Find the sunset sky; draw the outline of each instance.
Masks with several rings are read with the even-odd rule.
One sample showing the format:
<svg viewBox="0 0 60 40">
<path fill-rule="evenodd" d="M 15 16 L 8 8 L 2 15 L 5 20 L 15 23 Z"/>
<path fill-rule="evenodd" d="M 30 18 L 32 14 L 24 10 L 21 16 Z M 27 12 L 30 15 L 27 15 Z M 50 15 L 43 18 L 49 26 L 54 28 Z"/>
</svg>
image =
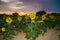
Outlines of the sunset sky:
<svg viewBox="0 0 60 40">
<path fill-rule="evenodd" d="M 35 12 L 43 10 L 47 12 L 60 12 L 60 0 L 0 0 L 0 12 Z"/>
</svg>

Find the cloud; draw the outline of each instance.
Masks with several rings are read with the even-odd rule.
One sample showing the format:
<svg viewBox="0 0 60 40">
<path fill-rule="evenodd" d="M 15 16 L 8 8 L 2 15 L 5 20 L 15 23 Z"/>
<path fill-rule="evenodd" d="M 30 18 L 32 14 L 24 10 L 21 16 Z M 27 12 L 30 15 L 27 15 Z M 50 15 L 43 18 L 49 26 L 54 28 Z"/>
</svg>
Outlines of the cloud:
<svg viewBox="0 0 60 40">
<path fill-rule="evenodd" d="M 13 10 L 23 9 L 25 7 L 23 6 L 19 7 L 13 6 L 10 7 L 9 5 L 9 7 Z"/>
<path fill-rule="evenodd" d="M 22 0 L 23 1 L 17 0 L 1 0 L 0 3 L 1 1 L 0 7 L 0 11 L 8 11 L 19 12 L 23 11 L 24 12 L 28 12 L 26 11 L 31 12 L 35 12 L 41 9 L 41 5 L 40 4 L 36 2 L 31 2 L 33 3 L 29 2 Z"/>
<path fill-rule="evenodd" d="M 16 2 L 18 0 L 0 0 L 7 3 L 12 2 Z"/>
<path fill-rule="evenodd" d="M 0 0 L 0 11 L 7 11 L 8 8 L 9 10 L 8 5 L 8 4 Z"/>
<path fill-rule="evenodd" d="M 20 11 L 25 12 L 34 12 L 42 10 L 50 12 L 53 11 L 57 11 L 58 12 L 59 11 L 60 13 L 60 0 L 0 0 L 0 11 L 7 11 L 5 12 L 9 11 L 16 12 L 22 12 Z"/>
<path fill-rule="evenodd" d="M 14 11 L 14 9 L 20 9 L 24 6 L 18 6 L 20 7 L 16 6 L 19 4 L 20 5 L 24 3 L 22 2 L 20 2 L 15 0 L 11 1 L 13 0 L 1 0 L 0 3 L 1 3 L 0 6 L 0 11 Z"/>
<path fill-rule="evenodd" d="M 24 8 L 24 6 L 20 6 L 24 3 L 23 2 L 19 2 L 17 1 L 13 3 L 10 3 L 9 8 L 13 10 L 15 10 L 16 8 L 16 10 Z M 19 6 L 18 7 L 18 5 L 19 5 Z"/>
</svg>

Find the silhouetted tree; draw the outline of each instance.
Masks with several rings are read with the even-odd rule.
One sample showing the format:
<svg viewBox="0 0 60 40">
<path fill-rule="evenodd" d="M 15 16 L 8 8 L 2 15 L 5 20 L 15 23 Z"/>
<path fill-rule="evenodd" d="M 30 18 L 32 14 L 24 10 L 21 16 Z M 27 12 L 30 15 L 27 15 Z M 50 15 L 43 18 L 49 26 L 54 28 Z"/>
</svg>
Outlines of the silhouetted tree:
<svg viewBox="0 0 60 40">
<path fill-rule="evenodd" d="M 58 13 L 51 13 L 51 15 L 58 15 Z"/>
<path fill-rule="evenodd" d="M 0 14 L 0 18 L 4 16 L 6 14 Z"/>
<path fill-rule="evenodd" d="M 15 16 L 19 14 L 16 12 L 12 14 Z"/>
<path fill-rule="evenodd" d="M 60 13 L 56 13 L 59 15 L 60 15 Z"/>
<path fill-rule="evenodd" d="M 35 14 L 38 16 L 40 16 L 46 14 L 46 12 L 44 11 L 39 11 Z"/>
</svg>

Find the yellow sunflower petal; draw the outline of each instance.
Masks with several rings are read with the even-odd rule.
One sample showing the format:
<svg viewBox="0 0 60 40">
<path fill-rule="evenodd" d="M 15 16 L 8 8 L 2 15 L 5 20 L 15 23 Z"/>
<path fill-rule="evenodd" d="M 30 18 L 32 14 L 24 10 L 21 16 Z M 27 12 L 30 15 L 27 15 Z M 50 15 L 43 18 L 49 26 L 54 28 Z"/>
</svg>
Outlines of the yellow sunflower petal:
<svg viewBox="0 0 60 40">
<path fill-rule="evenodd" d="M 20 16 L 18 16 L 18 21 L 21 21 L 22 19 L 22 17 Z"/>
<path fill-rule="evenodd" d="M 36 22 L 40 23 L 44 23 L 44 21 L 43 20 L 39 20 Z"/>
<path fill-rule="evenodd" d="M 13 18 L 8 17 L 7 16 L 6 21 L 9 25 L 13 20 L 11 19 Z"/>
<path fill-rule="evenodd" d="M 34 20 L 36 18 L 36 14 L 35 13 L 31 13 L 29 16 L 31 20 Z"/>
<path fill-rule="evenodd" d="M 42 15 L 42 20 L 45 20 L 46 19 L 46 15 Z"/>
<path fill-rule="evenodd" d="M 29 17 L 27 16 L 25 16 L 25 19 L 29 19 Z"/>
<path fill-rule="evenodd" d="M 3 27 L 1 28 L 2 32 L 5 32 L 5 27 Z"/>
<path fill-rule="evenodd" d="M 55 19 L 55 16 L 51 15 L 50 16 L 49 15 L 50 19 Z"/>
</svg>

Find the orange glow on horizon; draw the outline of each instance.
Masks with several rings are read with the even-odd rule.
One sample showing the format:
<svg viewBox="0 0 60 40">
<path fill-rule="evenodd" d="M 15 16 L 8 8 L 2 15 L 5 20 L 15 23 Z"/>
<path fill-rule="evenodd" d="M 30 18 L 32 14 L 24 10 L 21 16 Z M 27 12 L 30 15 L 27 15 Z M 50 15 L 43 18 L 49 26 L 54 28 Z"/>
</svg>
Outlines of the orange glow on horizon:
<svg viewBox="0 0 60 40">
<path fill-rule="evenodd" d="M 19 16 L 27 15 L 31 14 L 28 12 L 17 12 Z M 0 14 L 12 15 L 14 12 L 0 12 Z"/>
</svg>

